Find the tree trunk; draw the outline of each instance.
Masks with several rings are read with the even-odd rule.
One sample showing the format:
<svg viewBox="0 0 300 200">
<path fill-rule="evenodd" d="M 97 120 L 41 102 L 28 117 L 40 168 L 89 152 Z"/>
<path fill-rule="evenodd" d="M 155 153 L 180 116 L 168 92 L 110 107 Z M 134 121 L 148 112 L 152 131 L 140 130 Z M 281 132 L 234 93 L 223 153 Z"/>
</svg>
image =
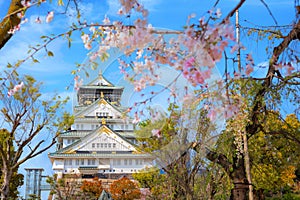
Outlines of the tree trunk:
<svg viewBox="0 0 300 200">
<path fill-rule="evenodd" d="M 4 166 L 2 170 L 3 178 L 3 182 L 1 188 L 1 200 L 7 200 L 9 197 L 10 188 L 9 187 L 12 175 L 12 170 L 10 169 L 6 169 L 8 168 Z"/>
<path fill-rule="evenodd" d="M 244 162 L 244 156 L 238 157 L 240 156 L 235 155 L 233 161 L 232 172 L 230 172 L 229 176 L 232 181 L 234 185 L 234 187 L 231 191 L 231 194 L 230 199 L 233 200 L 248 200 L 248 197 L 247 197 L 249 186 L 246 174 Z"/>
<path fill-rule="evenodd" d="M 17 15 L 17 13 L 21 13 L 21 11 L 25 12 L 26 11 L 22 9 L 25 7 L 21 4 L 21 0 L 12 0 L 6 16 L 0 23 L 0 28 L 1 26 L 0 33 L 0 50 L 5 45 L 12 36 L 13 34 L 8 32 L 12 29 L 13 29 L 20 24 L 21 20 Z"/>
</svg>

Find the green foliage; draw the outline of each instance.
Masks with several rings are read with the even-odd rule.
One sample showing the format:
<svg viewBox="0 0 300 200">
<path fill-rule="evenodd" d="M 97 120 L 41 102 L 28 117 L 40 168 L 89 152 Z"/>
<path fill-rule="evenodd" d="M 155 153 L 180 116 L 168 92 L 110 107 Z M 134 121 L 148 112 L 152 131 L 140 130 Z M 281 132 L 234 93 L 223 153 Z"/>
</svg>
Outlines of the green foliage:
<svg viewBox="0 0 300 200">
<path fill-rule="evenodd" d="M 293 115 L 288 115 L 285 120 L 281 120 L 278 113 L 269 112 L 267 116 L 266 122 L 263 126 L 264 129 L 249 140 L 249 144 L 250 154 L 253 162 L 252 169 L 253 180 L 257 189 L 263 189 L 275 192 L 280 190 L 285 186 L 292 186 L 296 177 L 295 171 L 300 165 L 300 154 L 299 143 L 295 142 L 295 141 L 300 139 L 299 131 L 300 123 L 298 119 Z"/>
<path fill-rule="evenodd" d="M 159 169 L 154 167 L 152 168 L 146 168 L 136 173 L 132 174 L 133 178 L 137 181 L 138 181 L 140 187 L 143 188 L 150 188 L 150 189 L 156 186 L 161 180 L 160 180 L 162 176 L 159 172 Z"/>
</svg>

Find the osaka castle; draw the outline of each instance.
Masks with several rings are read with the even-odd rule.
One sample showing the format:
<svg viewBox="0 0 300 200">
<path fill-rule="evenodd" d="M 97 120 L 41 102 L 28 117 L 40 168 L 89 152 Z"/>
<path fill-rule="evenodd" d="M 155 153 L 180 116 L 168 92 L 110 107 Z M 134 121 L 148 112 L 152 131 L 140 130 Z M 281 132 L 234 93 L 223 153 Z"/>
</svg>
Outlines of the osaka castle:
<svg viewBox="0 0 300 200">
<path fill-rule="evenodd" d="M 77 91 L 77 103 L 73 108 L 73 112 L 75 121 L 70 130 L 60 134 L 57 140 L 57 148 L 55 152 L 48 154 L 52 164 L 52 168 L 55 174 L 60 178 L 66 175 L 76 175 L 82 178 L 90 178 L 95 177 L 111 179 L 116 179 L 125 175 L 129 176 L 134 173 L 146 167 L 150 167 L 153 160 L 150 155 L 139 151 L 136 145 L 137 142 L 134 135 L 134 125 L 130 119 L 125 118 L 124 114 L 127 108 L 121 106 L 121 98 L 124 87 L 115 86 L 103 77 L 101 72 L 96 79 L 85 85 L 80 86 Z"/>
</svg>

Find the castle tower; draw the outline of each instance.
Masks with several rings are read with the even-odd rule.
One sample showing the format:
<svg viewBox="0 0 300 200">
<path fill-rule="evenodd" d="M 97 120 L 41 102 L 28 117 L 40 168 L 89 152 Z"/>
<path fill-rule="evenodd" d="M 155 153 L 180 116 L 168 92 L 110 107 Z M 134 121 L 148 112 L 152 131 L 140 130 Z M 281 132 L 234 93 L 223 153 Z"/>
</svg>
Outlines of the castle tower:
<svg viewBox="0 0 300 200">
<path fill-rule="evenodd" d="M 85 85 L 80 86 L 77 92 L 77 104 L 73 109 L 75 121 L 70 130 L 60 134 L 57 141 L 57 150 L 49 155 L 54 172 L 60 177 L 71 174 L 85 178 L 98 177 L 111 179 L 126 175 L 130 175 L 135 172 L 151 165 L 152 159 L 150 155 L 138 151 L 135 146 L 136 142 L 134 135 L 134 126 L 130 120 L 124 118 L 124 112 L 128 109 L 121 106 L 121 98 L 124 87 L 115 86 L 103 77 L 102 73 L 100 73 L 96 79 Z"/>
</svg>

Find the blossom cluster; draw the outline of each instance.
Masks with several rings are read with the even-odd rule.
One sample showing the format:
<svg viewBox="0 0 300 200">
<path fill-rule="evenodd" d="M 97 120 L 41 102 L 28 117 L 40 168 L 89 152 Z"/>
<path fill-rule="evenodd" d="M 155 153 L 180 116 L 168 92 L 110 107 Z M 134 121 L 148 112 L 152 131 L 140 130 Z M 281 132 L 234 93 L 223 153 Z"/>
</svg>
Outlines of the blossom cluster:
<svg viewBox="0 0 300 200">
<path fill-rule="evenodd" d="M 13 27 L 8 31 L 8 34 L 15 34 L 16 32 L 20 30 L 22 24 L 24 24 L 28 22 L 28 18 L 25 17 L 25 12 L 23 10 L 25 10 L 33 5 L 30 0 L 22 0 L 21 3 L 21 5 L 25 8 L 21 10 L 23 11 L 21 11 L 17 13 L 17 17 L 21 19 L 21 22 Z M 45 18 L 45 20 L 48 24 L 49 23 L 53 20 L 54 16 L 54 12 L 53 11 L 49 11 Z M 41 18 L 39 17 L 38 16 L 35 20 L 35 23 L 41 24 L 42 22 Z M 40 0 L 35 3 L 35 4 L 40 3 L 46 2 L 46 0 Z"/>
<path fill-rule="evenodd" d="M 21 83 L 14 86 L 14 88 L 9 90 L 7 94 L 8 98 L 9 97 L 13 96 L 16 92 L 20 91 L 24 85 L 24 84 L 22 81 Z"/>
</svg>

